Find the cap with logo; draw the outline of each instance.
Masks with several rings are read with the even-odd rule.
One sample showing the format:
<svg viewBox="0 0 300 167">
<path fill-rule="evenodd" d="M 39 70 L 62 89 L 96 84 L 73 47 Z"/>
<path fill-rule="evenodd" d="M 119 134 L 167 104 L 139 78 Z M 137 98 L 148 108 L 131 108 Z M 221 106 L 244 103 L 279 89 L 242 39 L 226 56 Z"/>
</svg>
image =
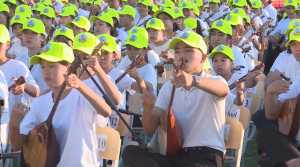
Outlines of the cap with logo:
<svg viewBox="0 0 300 167">
<path fill-rule="evenodd" d="M 70 63 L 72 63 L 74 60 L 74 55 L 72 50 L 67 44 L 63 43 L 53 42 L 49 42 L 49 43 L 45 45 L 41 52 L 41 54 L 32 56 L 29 61 L 31 65 L 40 64 L 41 59 L 45 60 L 49 62 L 57 62 L 66 61 Z"/>
<path fill-rule="evenodd" d="M 118 11 L 116 11 L 116 10 L 112 8 L 108 8 L 104 10 L 104 14 L 105 13 L 109 15 L 113 18 L 119 19 L 119 16 Z"/>
<path fill-rule="evenodd" d="M 180 7 L 183 9 L 193 9 L 193 6 L 191 2 L 187 1 L 183 1 L 183 4 L 182 2 Z"/>
<path fill-rule="evenodd" d="M 209 3 L 215 3 L 220 4 L 220 0 L 209 0 Z"/>
<path fill-rule="evenodd" d="M 84 32 L 76 35 L 74 40 L 74 44 L 72 49 L 74 50 L 78 50 L 84 53 L 89 55 L 92 54 L 92 53 L 94 49 L 100 42 L 96 36 L 88 32 Z"/>
<path fill-rule="evenodd" d="M 213 59 L 214 55 L 218 53 L 222 53 L 227 56 L 227 57 L 233 61 L 234 61 L 234 58 L 232 50 L 230 47 L 224 45 L 220 45 L 216 47 L 212 50 L 212 51 L 209 56 L 210 59 Z"/>
<path fill-rule="evenodd" d="M 170 0 L 164 0 L 159 4 L 157 5 L 160 7 L 170 8 L 174 6 L 174 3 Z"/>
<path fill-rule="evenodd" d="M 212 31 L 210 30 L 216 29 L 220 31 L 225 34 L 231 35 L 232 37 L 232 28 L 230 24 L 226 21 L 222 20 L 217 20 L 213 22 L 211 28 L 210 28 L 206 31 Z"/>
<path fill-rule="evenodd" d="M 40 0 L 40 3 L 44 4 L 46 6 L 52 6 L 52 4 L 51 0 Z"/>
<path fill-rule="evenodd" d="M 6 43 L 10 41 L 10 35 L 8 29 L 2 24 L 0 24 L 0 43 Z"/>
<path fill-rule="evenodd" d="M 41 12 L 45 7 L 45 5 L 39 2 L 40 3 L 37 3 L 33 6 L 32 11 L 36 11 Z"/>
<path fill-rule="evenodd" d="M 77 5 L 71 4 L 73 3 L 68 3 L 68 4 L 62 7 L 62 8 L 69 7 L 73 9 L 77 14 L 78 10 L 76 6 Z"/>
<path fill-rule="evenodd" d="M 298 28 L 296 28 L 292 31 L 291 32 L 289 35 L 289 40 L 286 44 L 286 46 L 289 46 L 292 41 L 295 41 L 300 42 L 300 27 Z"/>
<path fill-rule="evenodd" d="M 194 13 L 198 18 L 200 15 L 200 13 L 199 8 L 192 3 Z"/>
<path fill-rule="evenodd" d="M 284 7 L 291 6 L 295 6 L 293 7 L 297 8 L 297 0 L 285 0 L 284 5 Z"/>
<path fill-rule="evenodd" d="M 292 30 L 296 28 L 300 27 L 300 19 L 296 19 L 292 20 L 289 24 L 289 27 L 288 28 L 285 32 L 284 34 L 287 35 L 289 35 Z"/>
<path fill-rule="evenodd" d="M 194 32 L 186 31 L 180 35 L 180 37 L 173 38 L 169 44 L 169 49 L 175 49 L 176 45 L 180 42 L 183 42 L 189 46 L 195 48 L 200 49 L 200 51 L 204 54 L 208 53 L 207 52 L 207 47 L 202 37 Z"/>
<path fill-rule="evenodd" d="M 106 34 L 100 34 L 102 35 L 98 35 L 97 38 L 101 41 L 99 42 L 104 42 L 103 46 L 100 48 L 108 52 L 116 52 L 116 42 L 114 38 L 110 35 Z"/>
<path fill-rule="evenodd" d="M 295 12 L 300 11 L 300 3 L 297 7 L 297 8 L 294 9 L 296 10 L 293 10 L 293 13 L 297 13 Z"/>
<path fill-rule="evenodd" d="M 15 11 L 15 15 L 22 15 L 26 17 L 31 17 L 31 13 L 32 15 L 30 7 L 27 5 L 22 4 L 18 6 L 17 7 Z"/>
<path fill-rule="evenodd" d="M 18 23 L 22 25 L 23 27 L 23 25 L 27 20 L 27 18 L 25 16 L 21 15 L 17 15 L 13 16 L 13 18 L 11 20 L 10 26 L 11 28 L 14 24 Z"/>
<path fill-rule="evenodd" d="M 156 11 L 153 16 L 155 18 L 157 18 L 160 13 L 165 13 L 169 15 L 173 18 L 174 18 L 174 13 L 172 9 L 168 8 L 161 7 L 160 10 Z"/>
<path fill-rule="evenodd" d="M 146 29 L 151 28 L 155 29 L 156 30 L 165 30 L 164 24 L 161 20 L 156 18 L 151 18 L 153 19 L 148 20 L 146 25 Z"/>
<path fill-rule="evenodd" d="M 123 46 L 122 44 L 122 47 L 129 45 L 133 46 L 140 49 L 143 48 L 147 48 L 148 44 L 148 40 L 143 34 L 137 33 L 132 34 L 128 35 L 127 40 L 126 38 L 126 42 Z"/>
<path fill-rule="evenodd" d="M 233 25 L 243 25 L 243 23 L 242 19 L 239 15 L 235 14 L 230 14 L 226 16 L 224 20 L 230 24 Z"/>
<path fill-rule="evenodd" d="M 184 18 L 185 17 L 181 8 L 177 7 L 174 7 L 170 9 L 174 10 L 173 11 L 174 15 L 174 19 L 176 19 L 182 17 Z"/>
<path fill-rule="evenodd" d="M 192 1 L 195 5 L 195 6 L 199 7 L 203 6 L 203 1 L 201 0 L 192 0 Z"/>
<path fill-rule="evenodd" d="M 82 16 L 77 16 L 74 20 L 66 23 L 66 26 L 69 27 L 73 24 L 74 25 L 79 28 L 83 29 L 87 31 L 89 31 L 91 26 L 90 22 L 86 17 Z"/>
<path fill-rule="evenodd" d="M 134 8 L 128 5 L 124 5 L 119 12 L 119 15 L 129 15 L 133 17 L 131 18 L 135 18 L 136 12 Z"/>
<path fill-rule="evenodd" d="M 57 15 L 57 17 L 71 16 L 75 16 L 75 11 L 70 7 L 65 7 L 61 9 L 60 14 Z"/>
<path fill-rule="evenodd" d="M 185 27 L 187 27 L 193 30 L 193 29 L 197 28 L 197 19 L 193 18 L 189 17 L 191 18 L 186 18 L 183 23 Z"/>
<path fill-rule="evenodd" d="M 53 8 L 51 7 L 45 7 L 40 13 L 40 17 L 42 15 L 46 16 L 50 18 L 54 18 L 55 17 L 55 13 Z"/>
<path fill-rule="evenodd" d="M 233 0 L 231 5 L 233 6 L 242 7 L 247 6 L 247 1 L 245 0 Z"/>
<path fill-rule="evenodd" d="M 247 15 L 246 12 L 245 13 L 244 9 L 240 8 L 237 8 L 233 9 L 230 13 L 232 14 L 236 14 L 240 16 L 241 18 L 245 18 L 245 20 Z"/>
<path fill-rule="evenodd" d="M 9 14 L 10 10 L 9 12 L 9 7 L 5 4 L 1 2 L 0 3 L 0 12 L 8 12 Z"/>
<path fill-rule="evenodd" d="M 142 5 L 149 6 L 150 8 L 151 4 L 151 1 L 149 0 L 140 0 L 137 2 L 137 6 L 139 4 L 144 4 Z"/>
<path fill-rule="evenodd" d="M 133 27 L 135 28 L 130 29 L 128 33 L 128 37 L 129 36 L 132 34 L 140 34 L 144 35 L 147 40 L 148 40 L 148 31 L 147 33 L 146 29 L 139 27 Z"/>
<path fill-rule="evenodd" d="M 160 9 L 155 5 L 151 5 L 151 9 L 153 13 L 154 13 Z"/>
<path fill-rule="evenodd" d="M 113 27 L 114 27 L 113 23 L 113 19 L 112 18 L 109 14 L 104 13 L 100 13 L 96 16 L 91 16 L 89 20 L 91 23 L 95 23 L 95 20 L 98 19 L 109 24 Z"/>
<path fill-rule="evenodd" d="M 32 18 L 30 19 L 25 22 L 24 21 L 23 28 L 20 30 L 18 31 L 21 33 L 25 30 L 30 30 L 36 33 L 45 35 L 46 31 L 45 33 L 45 27 L 42 21 L 35 18 Z"/>
<path fill-rule="evenodd" d="M 72 41 L 74 41 L 74 34 L 72 30 L 73 29 L 70 29 L 66 27 L 62 27 L 56 30 L 55 31 L 53 39 L 54 40 L 59 36 L 64 36 L 71 40 Z"/>
<path fill-rule="evenodd" d="M 93 4 L 96 5 L 101 6 L 101 2 L 98 0 L 86 0 L 85 5 L 84 3 L 85 6 L 89 4 Z"/>
<path fill-rule="evenodd" d="M 258 9 L 262 7 L 262 4 L 260 0 L 252 0 L 251 3 L 251 7 L 254 9 Z"/>
</svg>

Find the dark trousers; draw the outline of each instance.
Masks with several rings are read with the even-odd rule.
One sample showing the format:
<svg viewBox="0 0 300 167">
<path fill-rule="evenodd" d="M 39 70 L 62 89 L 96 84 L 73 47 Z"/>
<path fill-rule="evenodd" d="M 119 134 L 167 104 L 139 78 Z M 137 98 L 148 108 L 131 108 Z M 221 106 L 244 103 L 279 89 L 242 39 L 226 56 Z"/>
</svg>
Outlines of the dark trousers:
<svg viewBox="0 0 300 167">
<path fill-rule="evenodd" d="M 274 167 L 286 167 L 286 166 L 285 162 L 300 157 L 300 145 L 295 139 L 280 132 L 279 130 L 272 128 L 268 127 L 270 128 L 264 128 L 262 129 L 258 132 L 256 140 L 258 144 L 258 149 L 259 147 L 258 153 L 263 152 L 261 151 L 266 152 L 268 157 L 269 157 L 271 162 Z"/>
<path fill-rule="evenodd" d="M 122 156 L 123 160 L 125 164 L 131 167 L 223 167 L 223 152 L 207 147 L 199 147 L 183 148 L 180 152 L 175 158 L 171 159 L 158 153 L 152 153 L 147 150 L 139 147 L 140 146 L 127 146 L 124 150 Z"/>
<path fill-rule="evenodd" d="M 268 46 L 267 55 L 263 55 L 267 57 L 264 57 L 264 62 L 263 62 L 265 65 L 264 69 L 264 73 L 266 76 L 269 72 L 274 62 L 278 56 L 282 51 L 280 48 L 281 47 L 278 47 L 274 49 L 272 49 L 272 44 L 269 42 Z M 280 44 L 282 42 L 281 40 Z"/>
<path fill-rule="evenodd" d="M 252 115 L 252 120 L 257 129 L 259 130 L 266 127 L 271 127 L 277 129 L 278 129 L 278 122 L 277 118 L 276 120 L 271 120 L 267 119 L 265 114 L 265 110 L 261 109 L 263 110 L 259 110 Z"/>
</svg>

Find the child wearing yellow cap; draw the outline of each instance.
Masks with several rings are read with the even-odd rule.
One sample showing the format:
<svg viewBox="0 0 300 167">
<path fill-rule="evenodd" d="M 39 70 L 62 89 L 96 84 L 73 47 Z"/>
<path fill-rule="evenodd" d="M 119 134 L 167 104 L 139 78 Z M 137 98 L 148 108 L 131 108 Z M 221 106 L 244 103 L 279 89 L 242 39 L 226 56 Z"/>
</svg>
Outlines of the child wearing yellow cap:
<svg viewBox="0 0 300 167">
<path fill-rule="evenodd" d="M 0 24 L 4 25 L 8 28 L 9 27 L 10 15 L 9 13 L 10 11 L 9 7 L 4 3 L 0 2 Z"/>
<path fill-rule="evenodd" d="M 12 59 L 7 58 L 5 55 L 6 51 L 10 44 L 10 38 L 9 33 L 6 27 L 5 26 L 0 24 L 0 63 L 1 63 L 0 67 L 0 71 L 2 71 L 5 76 L 7 85 L 10 86 L 15 84 L 15 78 L 17 79 L 22 76 L 24 76 L 26 81 L 24 84 L 17 86 L 9 92 L 9 98 L 8 103 L 10 107 L 10 112 L 12 108 L 12 106 L 16 103 L 26 102 L 29 106 L 34 99 L 34 97 L 39 97 L 39 87 L 33 78 L 30 72 L 26 66 L 22 62 Z"/>
<path fill-rule="evenodd" d="M 61 13 L 56 16 L 59 17 L 60 17 L 60 21 L 62 26 L 65 26 L 67 22 L 68 22 L 72 21 L 75 17 L 75 11 L 70 7 L 64 7 L 66 8 L 62 8 L 60 12 Z"/>
<path fill-rule="evenodd" d="M 98 84 L 102 85 L 102 86 L 107 94 L 114 102 L 117 106 L 121 101 L 121 98 L 117 88 L 116 87 L 114 83 L 106 74 L 100 66 L 98 61 L 97 56 L 91 55 L 96 46 L 100 43 L 96 36 L 88 32 L 84 32 L 86 33 L 81 33 L 75 36 L 73 46 L 72 48 L 74 52 L 78 55 L 82 57 L 86 57 L 88 59 L 86 60 L 82 60 L 83 64 L 88 64 L 87 68 L 91 74 L 96 80 Z M 86 85 L 98 94 L 102 96 L 100 91 L 99 91 L 86 72 L 84 72 L 80 78 Z M 78 75 L 82 69 L 78 69 L 77 71 Z"/>
<path fill-rule="evenodd" d="M 37 18 L 38 20 L 41 11 L 45 8 L 45 5 L 42 3 L 39 2 L 35 4 L 32 8 L 32 16 L 33 18 Z"/>
<path fill-rule="evenodd" d="M 73 21 L 69 22 L 66 23 L 66 26 L 72 29 L 74 34 L 75 37 L 78 34 L 85 32 L 89 32 L 91 27 L 91 24 L 89 20 L 83 16 L 77 16 Z"/>
<path fill-rule="evenodd" d="M 221 18 L 225 13 L 226 12 L 219 9 L 221 4 L 220 1 L 221 0 L 210 0 L 208 1 L 209 3 L 209 10 L 210 8 L 209 12 L 206 12 L 205 15 L 208 16 L 208 17 L 204 18 L 204 20 L 206 20 L 210 26 L 212 22 Z M 207 18 L 210 16 L 212 17 L 209 18 Z M 224 11 L 226 9 L 225 7 Z"/>
<path fill-rule="evenodd" d="M 4 0 L 3 3 L 4 3 L 8 6 L 9 10 L 9 17 L 11 17 L 15 15 L 15 10 L 17 6 L 16 5 L 16 0 Z"/>
<path fill-rule="evenodd" d="M 107 117 L 111 115 L 111 109 L 101 97 L 87 86 L 74 74 L 66 75 L 68 72 L 71 64 L 74 60 L 74 55 L 71 48 L 65 44 L 62 43 L 50 42 L 43 48 L 41 55 L 35 55 L 30 59 L 30 63 L 34 65 L 39 65 L 43 67 L 42 69 L 43 79 L 51 89 L 51 91 L 42 96 L 38 97 L 33 103 L 29 112 L 25 106 L 19 103 L 15 104 L 12 113 L 12 120 L 16 120 L 10 124 L 10 134 L 13 150 L 20 150 L 26 142 L 31 142 L 28 136 L 30 131 L 42 122 L 46 121 L 52 109 L 54 101 L 60 101 L 59 105 L 56 110 L 52 123 L 53 130 L 55 131 L 58 144 L 59 145 L 60 159 L 57 166 L 76 166 L 79 164 L 83 166 L 99 166 L 97 150 L 97 139 L 95 131 L 95 123 L 98 126 L 103 127 L 107 125 Z M 66 85 L 61 99 L 57 99 L 62 87 L 65 83 Z M 19 113 L 26 112 L 26 116 Z"/>
<path fill-rule="evenodd" d="M 128 5 L 124 5 L 126 6 L 123 6 L 119 12 L 119 23 L 121 27 L 120 29 L 124 31 L 124 32 L 128 34 L 128 31 L 132 28 L 134 27 L 134 19 L 136 15 L 136 12 L 134 8 Z"/>
<path fill-rule="evenodd" d="M 202 36 L 202 37 L 206 37 L 203 35 L 203 31 L 200 23 L 197 19 L 193 18 L 186 18 L 183 23 L 184 25 L 185 26 L 189 28 L 195 32 L 196 33 Z"/>
<path fill-rule="evenodd" d="M 142 99 L 144 104 L 143 117 L 142 121 L 145 134 L 149 135 L 153 135 L 158 127 L 158 131 L 164 132 L 159 125 L 160 117 L 164 114 L 168 113 L 169 103 L 173 86 L 175 86 L 175 94 L 172 105 L 172 111 L 183 132 L 183 147 L 187 149 L 174 158 L 169 158 L 160 154 L 150 152 L 137 146 L 127 146 L 124 150 L 122 156 L 124 163 L 129 166 L 143 166 L 147 167 L 154 166 L 166 166 L 165 163 L 175 167 L 190 166 L 204 166 L 209 163 L 213 166 L 223 166 L 223 160 L 224 152 L 226 150 L 224 142 L 224 129 L 219 126 L 215 126 L 216 121 L 220 125 L 225 124 L 225 98 L 229 93 L 229 89 L 225 80 L 219 76 L 212 76 L 207 74 L 203 71 L 202 66 L 206 58 L 207 47 L 201 36 L 193 32 L 188 31 L 176 38 L 172 39 L 169 45 L 169 49 L 175 49 L 175 65 L 183 64 L 181 70 L 173 73 L 173 79 L 165 83 L 161 89 L 156 100 L 155 95 L 148 91 L 143 91 Z M 204 140 L 208 135 L 215 140 Z M 195 120 L 189 123 L 187 120 Z M 198 151 L 200 146 L 202 151 Z M 147 164 L 144 163 L 147 158 Z M 205 150 L 202 149 L 204 146 Z"/>
<path fill-rule="evenodd" d="M 42 9 L 39 16 L 40 16 L 39 18 L 43 23 L 44 24 L 47 35 L 47 40 L 44 42 L 47 43 L 52 39 L 54 31 L 56 30 L 53 26 L 55 19 L 55 13 L 52 7 L 44 7 L 46 8 Z"/>
<path fill-rule="evenodd" d="M 151 7 L 151 1 L 149 0 L 139 0 L 139 2 L 137 4 L 137 8 L 138 14 L 136 18 L 134 18 L 134 26 L 136 27 L 140 27 L 145 28 L 145 24 L 144 23 L 148 20 L 152 18 L 150 15 Z"/>
<path fill-rule="evenodd" d="M 19 32 L 23 27 L 23 23 L 28 19 L 24 16 L 20 15 L 16 15 L 11 19 L 11 23 L 10 26 L 15 37 L 16 37 L 20 40 L 18 40 L 12 44 L 12 45 L 8 51 L 7 54 L 8 57 L 15 58 L 28 52 L 28 48 L 24 45 L 23 36 L 23 34 Z"/>
<path fill-rule="evenodd" d="M 55 32 L 55 36 L 53 37 L 53 41 L 58 42 L 65 43 L 65 39 L 66 40 L 69 46 L 72 47 L 73 47 L 74 35 L 73 31 L 70 29 L 66 27 L 62 27 L 58 29 Z"/>
</svg>

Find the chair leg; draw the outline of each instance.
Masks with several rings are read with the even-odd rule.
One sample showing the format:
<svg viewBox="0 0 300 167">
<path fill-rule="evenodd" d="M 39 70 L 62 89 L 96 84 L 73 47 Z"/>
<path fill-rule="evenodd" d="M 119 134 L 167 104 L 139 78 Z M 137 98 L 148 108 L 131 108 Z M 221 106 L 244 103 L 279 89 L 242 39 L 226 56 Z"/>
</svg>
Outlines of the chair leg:
<svg viewBox="0 0 300 167">
<path fill-rule="evenodd" d="M 248 142 L 253 139 L 254 136 L 256 131 L 256 126 L 253 124 L 251 131 L 251 133 L 247 139 L 247 143 Z"/>
</svg>

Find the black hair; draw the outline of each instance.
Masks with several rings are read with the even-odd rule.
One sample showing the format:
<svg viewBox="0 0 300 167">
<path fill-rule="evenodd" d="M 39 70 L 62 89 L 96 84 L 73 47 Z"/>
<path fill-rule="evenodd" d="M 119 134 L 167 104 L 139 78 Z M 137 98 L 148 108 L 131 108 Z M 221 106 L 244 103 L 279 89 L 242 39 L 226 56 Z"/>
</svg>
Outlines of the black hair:
<svg viewBox="0 0 300 167">
<path fill-rule="evenodd" d="M 111 27 L 113 26 L 108 23 L 106 23 L 107 25 L 110 29 L 110 34 L 111 36 L 116 37 L 118 36 L 118 32 L 116 28 L 117 24 L 114 24 L 114 27 Z"/>
<path fill-rule="evenodd" d="M 173 23 L 173 32 L 176 32 L 178 29 L 180 32 L 180 29 L 178 25 L 174 22 Z M 170 20 L 174 21 L 174 18 L 172 16 L 167 13 L 165 13 L 168 17 Z"/>
<path fill-rule="evenodd" d="M 268 3 L 268 4 L 272 4 L 272 0 L 269 0 Z"/>
<path fill-rule="evenodd" d="M 288 54 L 292 54 L 292 52 L 290 46 L 287 47 L 287 52 Z"/>
<path fill-rule="evenodd" d="M 152 9 L 152 7 L 150 6 L 148 6 L 148 15 L 151 15 Z"/>
<path fill-rule="evenodd" d="M 9 30 L 10 25 L 10 21 L 11 19 L 8 12 L 4 11 L 1 12 L 6 16 L 6 25 L 5 25 L 8 30 Z"/>
<path fill-rule="evenodd" d="M 57 62 L 65 66 L 71 65 L 70 64 L 70 63 L 64 60 L 59 62 Z"/>
<path fill-rule="evenodd" d="M 199 20 L 197 20 L 197 23 L 196 32 L 203 37 L 202 28 Z"/>
<path fill-rule="evenodd" d="M 211 30 L 209 33 L 209 46 L 208 53 L 207 54 L 211 53 L 214 48 L 210 43 L 211 39 L 210 41 L 211 35 Z M 228 47 L 232 47 L 232 36 L 227 34 L 225 35 L 227 35 L 227 39 L 229 42 L 229 43 Z"/>
</svg>

